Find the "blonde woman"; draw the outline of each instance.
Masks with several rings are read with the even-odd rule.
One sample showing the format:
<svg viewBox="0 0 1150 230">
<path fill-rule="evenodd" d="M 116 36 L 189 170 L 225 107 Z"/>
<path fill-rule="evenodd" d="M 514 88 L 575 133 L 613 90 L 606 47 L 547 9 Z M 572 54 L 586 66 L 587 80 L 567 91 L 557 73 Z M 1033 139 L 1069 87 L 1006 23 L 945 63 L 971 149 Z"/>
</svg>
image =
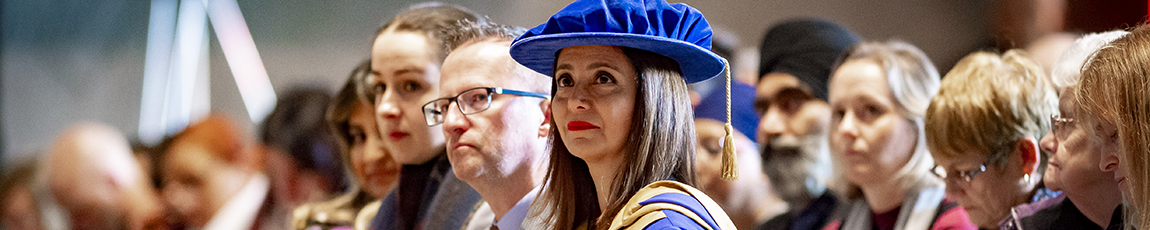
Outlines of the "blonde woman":
<svg viewBox="0 0 1150 230">
<path fill-rule="evenodd" d="M 1057 112 L 1057 96 L 1040 67 L 1019 50 L 1011 50 L 1001 55 L 988 52 L 977 52 L 966 56 L 945 76 L 938 95 L 933 98 L 926 115 L 926 130 L 927 144 L 938 165 L 932 172 L 947 182 L 948 197 L 957 201 L 968 213 L 973 223 L 981 228 L 992 229 L 1010 225 L 999 226 L 1001 221 L 1011 216 L 1012 207 L 1045 198 L 1041 183 L 1050 153 L 1039 151 L 1039 141 L 1050 129 L 1050 117 Z"/>
<path fill-rule="evenodd" d="M 1150 190 L 1150 131 L 1150 85 L 1150 26 L 1143 25 L 1134 29 L 1127 35 L 1112 42 L 1098 50 L 1083 71 L 1081 78 L 1074 91 L 1077 102 L 1082 108 L 1084 125 L 1096 138 L 1100 138 L 1103 144 L 1099 166 L 1104 172 L 1112 173 L 1121 188 L 1127 203 L 1126 226 L 1141 229 L 1150 229 L 1150 216 L 1147 211 Z"/>
<path fill-rule="evenodd" d="M 832 116 L 829 140 L 833 159 L 838 166 L 840 183 L 835 188 L 847 201 L 845 213 L 823 229 L 972 229 L 965 211 L 954 203 L 946 200 L 942 182 L 928 173 L 934 162 L 925 146 L 923 127 L 924 114 L 931 97 L 937 93 L 939 82 L 938 72 L 920 49 L 903 42 L 873 43 L 859 44 L 847 51 L 832 74 L 828 93 Z"/>
</svg>

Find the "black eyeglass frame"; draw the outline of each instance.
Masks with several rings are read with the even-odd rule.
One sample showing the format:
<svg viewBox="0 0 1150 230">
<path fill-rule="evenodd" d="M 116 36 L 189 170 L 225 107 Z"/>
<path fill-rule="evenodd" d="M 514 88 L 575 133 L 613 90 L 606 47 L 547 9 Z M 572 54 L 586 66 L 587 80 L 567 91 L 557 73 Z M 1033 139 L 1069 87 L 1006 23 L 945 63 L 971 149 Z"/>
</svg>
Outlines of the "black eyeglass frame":
<svg viewBox="0 0 1150 230">
<path fill-rule="evenodd" d="M 435 106 L 437 102 L 446 102 L 444 109 L 449 109 L 450 105 L 454 103 L 459 110 L 464 115 L 469 115 L 479 113 L 485 111 L 490 108 L 493 94 L 524 96 L 534 97 L 546 99 L 551 99 L 550 95 L 538 93 L 506 89 L 499 87 L 476 87 L 464 91 L 453 97 L 438 98 L 422 105 L 422 111 L 425 117 L 426 123 L 430 126 L 438 125 L 444 123 L 444 111 L 441 111 Z M 477 108 L 473 111 L 469 112 L 464 110 L 463 106 L 458 103 L 460 97 L 476 90 L 485 90 L 486 94 L 484 106 Z"/>
</svg>

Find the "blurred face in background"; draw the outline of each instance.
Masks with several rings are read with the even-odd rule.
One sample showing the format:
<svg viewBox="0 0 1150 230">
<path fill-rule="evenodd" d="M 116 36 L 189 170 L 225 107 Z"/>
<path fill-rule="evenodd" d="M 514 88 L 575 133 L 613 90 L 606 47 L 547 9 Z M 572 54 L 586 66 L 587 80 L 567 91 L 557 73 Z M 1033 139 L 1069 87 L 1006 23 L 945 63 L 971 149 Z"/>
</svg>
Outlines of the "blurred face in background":
<svg viewBox="0 0 1150 230">
<path fill-rule="evenodd" d="M 897 172 L 903 168 L 912 156 L 918 135 L 911 120 L 899 114 L 894 101 L 881 66 L 872 59 L 855 59 L 842 64 L 833 76 L 829 85 L 829 98 L 832 114 L 830 145 L 833 155 L 843 166 L 843 173 L 850 182 L 861 187 L 898 185 L 895 180 Z"/>
<path fill-rule="evenodd" d="M 31 188 L 26 184 L 19 184 L 14 186 L 2 197 L 0 197 L 0 226 L 4 229 L 43 229 L 40 222 L 39 211 Z"/>
<path fill-rule="evenodd" d="M 830 110 L 827 103 L 813 96 L 809 91 L 810 87 L 791 74 L 775 72 L 763 76 L 756 88 L 755 110 L 761 116 L 757 137 L 757 142 L 771 152 L 778 151 L 797 151 L 813 153 L 827 150 L 808 143 L 825 141 L 826 127 L 830 120 Z"/>
<path fill-rule="evenodd" d="M 139 178 L 133 184 L 128 186 L 121 194 L 125 203 L 128 225 L 129 229 L 137 230 L 140 229 L 168 229 L 166 208 L 158 190 L 154 187 L 152 173 L 155 169 L 151 164 L 150 158 L 140 157 L 144 154 L 136 154 L 137 158 L 137 164 L 141 166 L 142 172 Z"/>
<path fill-rule="evenodd" d="M 767 181 L 760 164 L 739 164 L 739 178 L 732 181 L 721 180 L 722 151 L 725 133 L 724 127 L 725 123 L 717 120 L 702 118 L 696 118 L 695 123 L 697 135 L 696 156 L 696 170 L 698 178 L 698 188 L 722 205 L 727 206 L 730 197 L 740 193 L 764 193 L 767 186 Z M 741 162 L 758 162 L 760 159 L 755 144 L 740 132 L 733 133 L 737 154 L 736 158 Z M 726 211 L 735 211 L 727 207 L 724 207 Z M 768 194 L 755 194 L 759 196 L 765 196 Z"/>
<path fill-rule="evenodd" d="M 349 125 L 349 136 L 352 137 L 350 153 L 350 158 L 353 172 L 362 188 L 374 197 L 382 198 L 395 186 L 399 175 L 400 166 L 384 148 L 383 143 L 378 133 L 374 117 L 374 113 L 370 106 L 355 106 L 348 121 Z"/>
<path fill-rule="evenodd" d="M 163 186 L 162 195 L 180 220 L 190 227 L 196 228 L 204 226 L 227 201 L 234 194 L 244 186 L 250 176 L 244 170 L 225 161 L 203 146 L 184 142 L 177 141 L 169 149 L 160 166 Z"/>
<path fill-rule="evenodd" d="M 398 163 L 410 165 L 424 163 L 434 158 L 444 149 L 443 145 L 444 141 L 441 126 L 428 127 L 421 110 L 423 104 L 434 99 L 438 94 L 438 84 L 440 76 L 440 65 L 438 61 L 438 50 L 423 33 L 407 31 L 399 31 L 389 28 L 377 37 L 372 47 L 371 69 L 372 73 L 370 95 L 373 99 L 378 128 L 386 150 L 391 154 Z"/>
<path fill-rule="evenodd" d="M 807 183 L 810 178 L 825 180 L 830 173 L 829 152 L 827 145 L 827 126 L 830 121 L 830 107 L 826 102 L 814 96 L 810 91 L 810 87 L 791 74 L 776 72 L 762 76 L 756 88 L 755 109 L 761 118 L 757 131 L 757 142 L 761 151 L 762 168 L 770 180 L 773 191 L 788 202 L 805 202 L 820 191 L 810 186 L 822 186 Z"/>
<path fill-rule="evenodd" d="M 695 118 L 695 125 L 697 134 L 696 157 L 695 167 L 698 179 L 698 188 L 703 191 L 716 200 L 723 200 L 723 196 L 727 194 L 731 188 L 729 181 L 725 181 L 721 179 L 722 154 L 723 144 L 725 134 L 724 127 L 724 123 L 715 120 L 703 118 Z M 740 159 L 745 162 L 750 162 L 749 159 Z M 740 179 L 745 176 L 741 173 Z M 741 169 L 748 165 L 742 165 Z"/>
<path fill-rule="evenodd" d="M 131 151 L 128 143 L 119 132 L 113 128 L 98 124 L 87 123 L 74 125 L 62 134 L 47 153 L 39 170 L 44 170 L 50 195 L 69 216 L 69 223 L 73 229 L 150 229 L 162 227 L 162 209 L 151 184 L 151 179 Z M 19 207 L 21 203 L 17 202 L 13 206 Z"/>
</svg>

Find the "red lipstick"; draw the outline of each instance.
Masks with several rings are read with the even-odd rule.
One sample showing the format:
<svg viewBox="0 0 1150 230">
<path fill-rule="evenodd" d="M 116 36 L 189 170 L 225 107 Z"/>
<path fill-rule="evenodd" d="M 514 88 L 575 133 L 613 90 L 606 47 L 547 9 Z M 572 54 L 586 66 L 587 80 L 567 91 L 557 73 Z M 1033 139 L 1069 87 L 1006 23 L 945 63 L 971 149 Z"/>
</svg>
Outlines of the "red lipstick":
<svg viewBox="0 0 1150 230">
<path fill-rule="evenodd" d="M 567 126 L 568 130 L 573 131 L 580 131 L 592 129 L 597 129 L 601 128 L 590 123 L 583 121 L 572 121 L 567 124 Z"/>
<path fill-rule="evenodd" d="M 411 135 L 405 132 L 390 132 L 389 135 L 390 138 L 394 141 L 404 138 Z"/>
</svg>

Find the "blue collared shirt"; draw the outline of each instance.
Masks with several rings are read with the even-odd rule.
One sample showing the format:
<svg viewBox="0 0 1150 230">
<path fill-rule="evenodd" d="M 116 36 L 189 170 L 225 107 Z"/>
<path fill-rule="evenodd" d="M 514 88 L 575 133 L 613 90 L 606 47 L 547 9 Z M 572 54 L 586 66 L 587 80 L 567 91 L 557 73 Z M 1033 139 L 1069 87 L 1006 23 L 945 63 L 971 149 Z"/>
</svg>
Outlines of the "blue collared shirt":
<svg viewBox="0 0 1150 230">
<path fill-rule="evenodd" d="M 502 230 L 520 230 L 521 223 L 522 223 L 528 213 L 530 205 L 540 192 L 542 186 L 537 186 L 518 201 L 508 212 L 504 214 L 502 220 L 497 218 L 491 224 Z"/>
</svg>

